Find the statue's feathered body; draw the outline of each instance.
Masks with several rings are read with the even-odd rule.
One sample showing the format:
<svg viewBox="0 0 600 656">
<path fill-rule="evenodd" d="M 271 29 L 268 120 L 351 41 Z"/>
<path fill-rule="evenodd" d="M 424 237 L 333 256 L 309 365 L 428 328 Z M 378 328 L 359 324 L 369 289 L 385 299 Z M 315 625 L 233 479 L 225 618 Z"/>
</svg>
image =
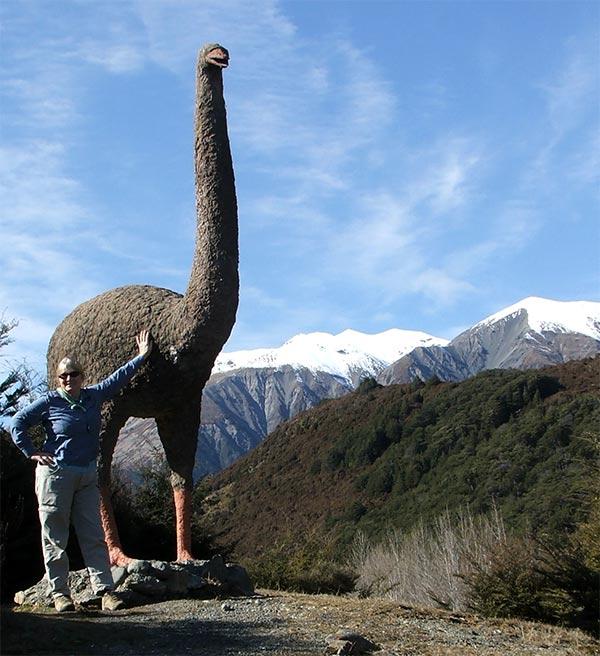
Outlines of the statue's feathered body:
<svg viewBox="0 0 600 656">
<path fill-rule="evenodd" d="M 190 525 L 192 478 L 200 419 L 201 394 L 217 356 L 229 336 L 235 320 L 239 292 L 237 206 L 223 95 L 222 70 L 228 63 L 228 51 L 216 44 L 210 44 L 200 51 L 197 64 L 195 132 L 195 173 L 197 220 L 196 247 L 188 288 L 184 296 L 168 290 L 149 286 L 126 286 L 109 291 L 82 304 L 64 319 L 53 335 L 48 349 L 48 375 L 52 384 L 58 361 L 67 353 L 77 354 L 85 369 L 88 384 L 101 380 L 134 355 L 134 337 L 142 328 L 150 329 L 155 345 L 147 363 L 126 389 L 104 407 L 99 474 L 102 497 L 102 518 L 112 564 L 123 564 L 130 560 L 122 551 L 112 512 L 109 490 L 111 462 L 119 431 L 129 417 L 154 417 L 170 469 L 176 509 L 178 561 L 192 559 Z"/>
</svg>

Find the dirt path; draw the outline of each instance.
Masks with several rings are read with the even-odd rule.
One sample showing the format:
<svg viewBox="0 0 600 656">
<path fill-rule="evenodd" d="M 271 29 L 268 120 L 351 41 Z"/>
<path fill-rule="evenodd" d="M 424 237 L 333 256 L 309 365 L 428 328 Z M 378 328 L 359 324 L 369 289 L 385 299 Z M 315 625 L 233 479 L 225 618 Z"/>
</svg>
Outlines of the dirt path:
<svg viewBox="0 0 600 656">
<path fill-rule="evenodd" d="M 582 632 L 525 622 L 484 620 L 470 615 L 462 615 L 428 609 L 408 608 L 392 602 L 320 595 L 306 595 L 263 591 L 260 597 L 202 601 L 187 599 L 167 601 L 108 614 L 96 610 L 59 615 L 51 611 L 2 609 L 2 655 L 63 656 L 122 656 L 198 654 L 204 656 L 315 655 L 324 653 L 328 636 L 341 628 L 350 628 L 382 647 L 381 656 L 523 656 L 540 654 L 574 656 L 600 655 L 600 643 Z"/>
</svg>

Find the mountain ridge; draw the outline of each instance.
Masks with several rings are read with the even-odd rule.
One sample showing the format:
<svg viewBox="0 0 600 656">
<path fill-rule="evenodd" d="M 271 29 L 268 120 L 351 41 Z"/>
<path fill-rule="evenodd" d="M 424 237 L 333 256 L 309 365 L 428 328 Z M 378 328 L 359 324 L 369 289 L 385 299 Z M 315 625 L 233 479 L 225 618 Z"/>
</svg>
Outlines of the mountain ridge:
<svg viewBox="0 0 600 656">
<path fill-rule="evenodd" d="M 344 379 L 356 386 L 356 372 L 376 374 L 380 370 L 398 359 L 418 346 L 445 345 L 448 340 L 419 331 L 413 331 L 394 328 L 375 334 L 369 334 L 350 329 L 345 330 L 335 335 L 324 332 L 303 333 L 293 336 L 280 347 L 245 350 L 223 353 L 218 356 L 213 369 L 213 375 L 243 368 L 277 368 L 283 366 L 289 366 L 324 372 Z"/>
<path fill-rule="evenodd" d="M 537 297 L 528 297 L 481 320 L 450 341 L 421 332 L 392 329 L 371 335 L 348 329 L 336 335 L 320 332 L 294 336 L 277 349 L 257 349 L 221 354 L 204 391 L 195 472 L 196 478 L 222 469 L 256 446 L 280 423 L 328 398 L 336 398 L 353 391 L 364 377 L 375 378 L 382 384 L 409 382 L 415 379 L 463 380 L 488 368 L 538 368 L 566 361 L 593 356 L 600 351 L 600 303 L 587 301 L 554 301 Z M 149 420 L 130 420 L 121 434 L 115 455 L 116 461 L 124 471 L 132 472 L 141 468 L 149 459 L 160 460 L 162 451 L 154 423 Z M 389 359 L 399 353 L 401 357 L 393 362 Z M 585 332 L 573 332 L 574 327 Z M 324 369 L 316 367 L 320 361 Z"/>
</svg>

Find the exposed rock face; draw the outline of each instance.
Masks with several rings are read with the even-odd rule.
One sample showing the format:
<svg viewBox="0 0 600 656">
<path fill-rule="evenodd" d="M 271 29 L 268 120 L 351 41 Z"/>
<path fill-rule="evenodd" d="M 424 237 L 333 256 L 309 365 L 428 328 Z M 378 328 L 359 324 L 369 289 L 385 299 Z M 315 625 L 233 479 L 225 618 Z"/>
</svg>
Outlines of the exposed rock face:
<svg viewBox="0 0 600 656">
<path fill-rule="evenodd" d="M 200 429 L 194 474 L 195 478 L 221 470 L 255 447 L 282 422 L 315 405 L 325 398 L 336 398 L 352 390 L 352 385 L 348 381 L 324 372 L 314 372 L 306 368 L 295 369 L 289 365 L 277 368 L 255 369 L 241 369 L 217 374 L 210 379 L 204 391 L 202 406 L 202 424 Z M 115 454 L 115 462 L 128 476 L 152 459 L 158 462 L 162 459 L 162 451 L 155 425 L 152 420 L 130 420 L 122 432 Z"/>
<path fill-rule="evenodd" d="M 348 382 L 330 374 L 285 366 L 277 369 L 245 369 L 218 374 L 212 378 L 206 388 L 201 441 L 213 442 L 214 462 L 218 459 L 218 469 L 222 469 L 262 441 L 266 435 L 276 428 L 280 423 L 317 404 L 324 398 L 336 398 L 350 391 L 352 387 Z"/>
</svg>

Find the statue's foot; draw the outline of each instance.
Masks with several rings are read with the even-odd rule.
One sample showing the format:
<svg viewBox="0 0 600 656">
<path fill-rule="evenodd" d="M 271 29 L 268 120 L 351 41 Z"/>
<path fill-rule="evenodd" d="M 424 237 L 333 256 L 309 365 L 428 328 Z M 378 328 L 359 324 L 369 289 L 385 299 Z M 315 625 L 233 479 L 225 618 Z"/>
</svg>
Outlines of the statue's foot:
<svg viewBox="0 0 600 656">
<path fill-rule="evenodd" d="M 179 549 L 177 555 L 177 562 L 179 563 L 183 563 L 195 560 L 193 556 L 188 550 L 184 549 Z"/>
<path fill-rule="evenodd" d="M 137 560 L 128 556 L 119 548 L 115 547 L 111 548 L 109 546 L 109 557 L 111 566 L 124 567 Z"/>
</svg>

